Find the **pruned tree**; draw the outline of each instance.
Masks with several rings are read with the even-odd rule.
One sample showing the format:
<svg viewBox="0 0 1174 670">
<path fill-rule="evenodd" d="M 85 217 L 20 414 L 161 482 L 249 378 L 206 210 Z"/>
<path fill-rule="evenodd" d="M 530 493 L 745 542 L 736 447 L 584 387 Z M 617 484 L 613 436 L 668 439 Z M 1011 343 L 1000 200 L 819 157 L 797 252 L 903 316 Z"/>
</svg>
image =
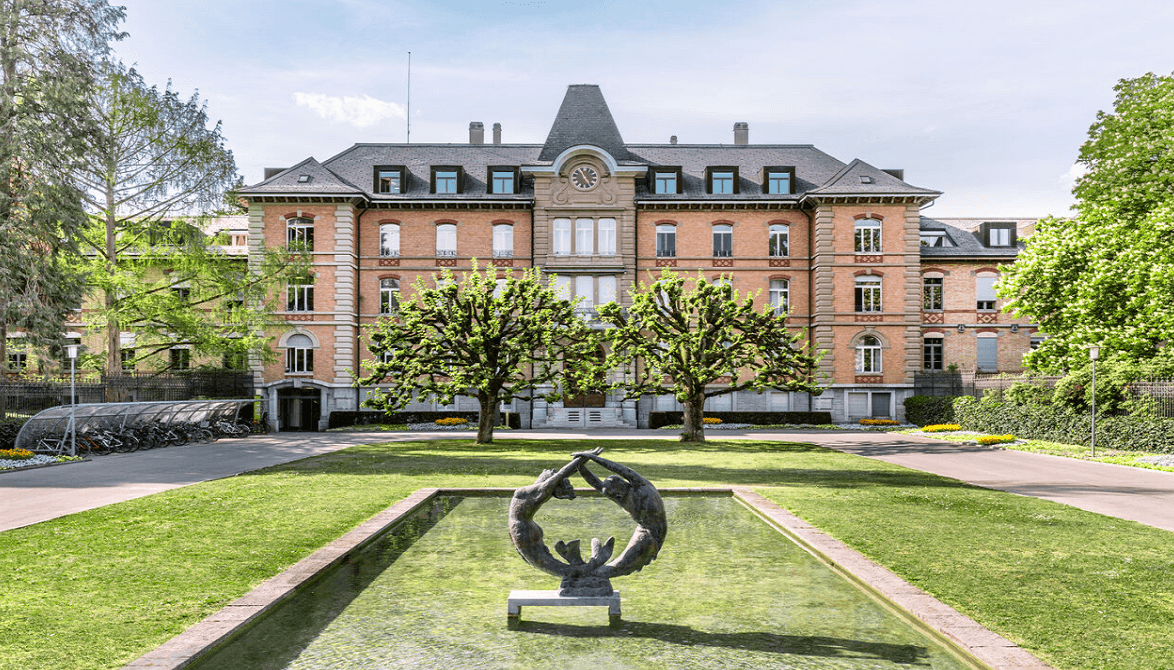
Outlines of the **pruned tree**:
<svg viewBox="0 0 1174 670">
<path fill-rule="evenodd" d="M 80 190 L 70 175 L 94 133 L 85 93 L 92 89 L 98 64 L 108 53 L 110 42 L 124 36 L 116 30 L 124 15 L 123 9 L 111 7 L 103 0 L 0 0 L 0 372 L 8 369 L 7 339 L 11 331 L 20 330 L 29 345 L 58 343 L 66 320 L 80 304 L 80 275 L 75 241 L 85 222 Z"/>
<path fill-rule="evenodd" d="M 1174 125 L 1174 77 L 1150 74 L 1118 82 L 1114 110 L 1098 113 L 1077 161 L 1087 170 L 1075 185 L 1076 215 L 1072 218 L 1049 217 L 1040 221 L 1016 262 L 1003 273 L 997 289 L 1013 313 L 1031 318 L 1050 337 L 1023 359 L 1030 368 L 1054 374 L 1080 370 L 1088 365 L 1087 344 L 1101 345 L 1103 362 L 1159 374 L 1174 372 L 1174 283 Z"/>
<path fill-rule="evenodd" d="M 271 252 L 255 251 L 263 256 L 247 264 L 244 258 L 227 256 L 203 230 L 203 213 L 219 210 L 236 179 L 235 162 L 221 135 L 220 122 L 210 125 L 205 106 L 195 94 L 185 100 L 175 91 L 148 86 L 136 70 L 108 62 L 92 100 L 93 121 L 100 131 L 77 174 L 86 191 L 85 203 L 95 215 L 84 239 L 91 285 L 100 304 L 92 312 L 92 325 L 105 329 L 106 373 L 120 375 L 121 331 L 134 331 L 137 359 L 184 344 L 199 354 L 237 357 L 268 350 L 260 334 L 271 321 L 266 299 L 295 267 L 287 267 Z"/>
<path fill-rule="evenodd" d="M 727 282 L 706 280 L 702 275 L 690 280 L 665 268 L 656 280 L 630 293 L 631 306 L 625 309 L 612 302 L 598 308 L 600 319 L 614 326 L 604 332 L 610 350 L 606 362 L 607 367 L 628 370 L 621 385 L 629 399 L 646 394 L 672 394 L 684 409 L 683 441 L 704 441 L 703 411 L 705 399 L 744 390 L 762 391 L 773 389 L 821 394 L 821 388 L 813 377 L 820 357 L 806 350 L 802 335 L 787 328 L 784 317 L 767 304 L 761 311 L 754 307 L 754 294 L 743 299 Z"/>
<path fill-rule="evenodd" d="M 575 313 L 573 305 L 542 282 L 536 269 L 528 268 L 518 273 L 506 271 L 500 279 L 494 267 L 480 271 L 476 263 L 457 282 L 447 268 L 433 284 L 418 277 L 410 297 L 398 305 L 398 312 L 368 329 L 369 349 L 376 358 L 363 364 L 369 374 L 359 382 L 364 385 L 390 383 L 388 390 L 374 392 L 366 405 L 389 412 L 404 407 L 418 397 L 434 397 L 448 405 L 456 395 L 473 395 L 478 401 L 480 410 L 477 443 L 491 443 L 500 404 L 515 399 L 532 400 L 545 388 L 545 397 L 556 398 L 571 378 L 578 379 L 581 372 L 578 362 L 591 360 L 599 346 L 592 330 Z"/>
</svg>

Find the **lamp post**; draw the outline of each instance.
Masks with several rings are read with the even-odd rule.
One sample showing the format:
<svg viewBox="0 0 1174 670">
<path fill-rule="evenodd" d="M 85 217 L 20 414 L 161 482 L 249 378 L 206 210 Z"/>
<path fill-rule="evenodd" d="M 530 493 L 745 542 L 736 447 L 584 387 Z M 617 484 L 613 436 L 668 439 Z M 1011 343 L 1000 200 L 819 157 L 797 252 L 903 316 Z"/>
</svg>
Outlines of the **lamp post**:
<svg viewBox="0 0 1174 670">
<path fill-rule="evenodd" d="M 76 456 L 76 402 L 75 379 L 76 358 L 77 358 L 79 345 L 75 344 L 71 344 L 66 346 L 67 355 L 70 360 L 71 376 L 71 409 L 70 422 L 71 448 L 71 456 Z"/>
<path fill-rule="evenodd" d="M 1091 457 L 1095 459 L 1096 396 L 1096 362 L 1099 356 L 1099 346 L 1095 345 L 1089 345 L 1089 354 L 1092 365 L 1092 397 L 1091 408 L 1092 412 L 1091 423 Z"/>
</svg>

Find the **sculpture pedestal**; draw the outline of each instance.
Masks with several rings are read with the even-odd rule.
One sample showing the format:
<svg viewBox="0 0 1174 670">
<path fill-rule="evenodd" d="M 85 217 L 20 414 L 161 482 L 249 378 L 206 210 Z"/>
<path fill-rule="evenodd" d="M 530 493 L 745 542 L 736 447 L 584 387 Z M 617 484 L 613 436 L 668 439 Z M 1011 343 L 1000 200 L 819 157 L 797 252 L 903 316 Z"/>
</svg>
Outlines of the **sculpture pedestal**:
<svg viewBox="0 0 1174 670">
<path fill-rule="evenodd" d="M 507 610 L 507 622 L 510 628 L 516 627 L 519 622 L 522 607 L 545 606 L 607 606 L 609 610 L 609 625 L 613 627 L 618 626 L 621 621 L 621 600 L 619 591 L 614 591 L 608 596 L 561 596 L 557 590 L 512 590 L 508 599 Z"/>
</svg>

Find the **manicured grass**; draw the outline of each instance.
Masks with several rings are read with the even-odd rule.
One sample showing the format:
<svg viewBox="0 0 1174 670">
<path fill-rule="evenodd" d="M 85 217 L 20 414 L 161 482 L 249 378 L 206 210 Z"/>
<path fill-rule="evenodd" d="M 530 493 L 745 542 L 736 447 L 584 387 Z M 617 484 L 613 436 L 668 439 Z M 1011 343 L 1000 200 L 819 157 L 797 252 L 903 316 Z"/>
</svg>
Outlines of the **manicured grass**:
<svg viewBox="0 0 1174 670">
<path fill-rule="evenodd" d="M 426 486 L 517 486 L 533 482 L 537 473 L 600 441 L 535 442 L 502 440 L 485 448 L 463 440 L 360 446 L 312 459 L 142 498 L 0 534 L 0 669 L 115 668 L 162 642 L 415 489 Z M 607 455 L 636 468 L 660 486 L 749 485 L 1060 668 L 1167 668 L 1174 638 L 1174 534 L 1044 501 L 977 488 L 952 480 L 808 445 L 749 440 L 714 441 L 694 447 L 673 441 L 606 441 Z"/>
<path fill-rule="evenodd" d="M 1166 456 L 1169 455 L 1152 452 L 1097 448 L 1097 457 L 1092 457 L 1090 447 L 1082 445 L 1076 445 L 1038 440 L 1026 440 L 1019 444 L 998 444 L 998 448 L 1067 457 L 1071 458 L 1173 472 L 1174 468 L 1141 462 L 1140 459 L 1149 456 Z M 972 432 L 967 434 L 941 433 L 924 433 L 915 429 L 893 431 L 902 434 L 916 434 L 931 438 L 955 442 L 973 442 L 979 435 Z"/>
</svg>

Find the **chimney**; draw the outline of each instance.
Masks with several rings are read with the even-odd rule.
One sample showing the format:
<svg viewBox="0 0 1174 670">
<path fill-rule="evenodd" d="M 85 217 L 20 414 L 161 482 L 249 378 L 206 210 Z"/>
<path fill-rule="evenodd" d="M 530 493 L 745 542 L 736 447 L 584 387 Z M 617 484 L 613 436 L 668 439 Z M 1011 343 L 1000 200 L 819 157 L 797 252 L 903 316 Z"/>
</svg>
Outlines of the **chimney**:
<svg viewBox="0 0 1174 670">
<path fill-rule="evenodd" d="M 673 134 L 670 138 L 670 144 L 675 146 L 678 142 L 677 136 Z"/>
<path fill-rule="evenodd" d="M 265 167 L 264 170 L 264 176 L 263 180 L 267 180 L 285 170 L 287 168 L 283 168 Z"/>
<path fill-rule="evenodd" d="M 749 131 L 747 122 L 738 122 L 734 124 L 734 145 L 748 145 L 749 141 L 748 135 Z"/>
<path fill-rule="evenodd" d="M 484 144 L 484 124 L 481 122 L 471 122 L 469 126 L 469 144 L 478 145 Z"/>
<path fill-rule="evenodd" d="M 493 128 L 493 144 L 497 145 L 501 144 L 501 136 L 502 128 L 500 123 L 494 123 Z"/>
<path fill-rule="evenodd" d="M 904 169 L 899 169 L 891 168 L 889 169 L 882 169 L 882 171 L 904 182 Z"/>
</svg>

